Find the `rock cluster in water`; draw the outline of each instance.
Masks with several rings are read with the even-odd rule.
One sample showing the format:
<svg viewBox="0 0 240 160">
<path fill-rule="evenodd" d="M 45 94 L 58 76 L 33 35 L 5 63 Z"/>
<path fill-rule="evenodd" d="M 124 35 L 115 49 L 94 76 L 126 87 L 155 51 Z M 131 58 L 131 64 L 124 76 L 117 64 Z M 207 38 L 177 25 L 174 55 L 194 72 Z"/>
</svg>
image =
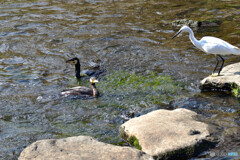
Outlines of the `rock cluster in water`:
<svg viewBox="0 0 240 160">
<path fill-rule="evenodd" d="M 220 76 L 209 76 L 203 79 L 200 84 L 200 89 L 203 91 L 222 91 L 231 92 L 235 95 L 237 96 L 239 95 L 240 79 L 240 62 L 238 63 L 232 64 L 227 66 L 222 69 Z"/>
<path fill-rule="evenodd" d="M 18 160 L 24 160 L 29 159 L 33 160 L 48 159 L 67 159 L 71 160 L 76 159 L 85 159 L 92 160 L 90 159 L 108 160 L 106 159 L 124 160 L 128 159 L 135 160 L 151 160 L 156 158 L 161 159 L 182 159 L 190 157 L 201 151 L 202 147 L 205 148 L 207 142 L 210 135 L 207 124 L 194 120 L 197 114 L 195 112 L 185 109 L 177 109 L 172 111 L 160 109 L 139 117 L 132 119 L 121 125 L 119 134 L 137 148 L 117 146 L 100 142 L 91 137 L 83 136 L 72 137 L 61 139 L 53 139 L 41 140 L 33 143 L 22 151 Z"/>
</svg>

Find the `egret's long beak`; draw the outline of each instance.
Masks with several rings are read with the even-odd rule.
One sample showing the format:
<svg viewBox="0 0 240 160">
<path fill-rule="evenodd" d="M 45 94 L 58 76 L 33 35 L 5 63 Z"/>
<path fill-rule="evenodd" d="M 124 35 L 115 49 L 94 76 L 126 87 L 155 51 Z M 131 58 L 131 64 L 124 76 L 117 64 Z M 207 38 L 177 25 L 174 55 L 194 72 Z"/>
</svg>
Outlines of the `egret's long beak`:
<svg viewBox="0 0 240 160">
<path fill-rule="evenodd" d="M 183 31 L 181 30 L 177 32 L 171 39 L 173 39 L 177 36 Z"/>
</svg>

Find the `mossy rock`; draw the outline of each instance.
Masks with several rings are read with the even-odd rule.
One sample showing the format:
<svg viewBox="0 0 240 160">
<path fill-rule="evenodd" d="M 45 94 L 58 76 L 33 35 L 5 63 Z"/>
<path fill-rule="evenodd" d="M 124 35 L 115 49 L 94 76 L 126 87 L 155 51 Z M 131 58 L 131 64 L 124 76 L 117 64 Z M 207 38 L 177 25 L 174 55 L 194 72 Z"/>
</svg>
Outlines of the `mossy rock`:
<svg viewBox="0 0 240 160">
<path fill-rule="evenodd" d="M 142 147 L 140 146 L 139 141 L 135 136 L 132 136 L 128 138 L 127 141 L 136 148 L 140 150 L 142 150 Z"/>
<path fill-rule="evenodd" d="M 231 86 L 232 92 L 235 97 L 239 97 L 240 92 L 239 87 L 236 83 L 232 83 Z"/>
<path fill-rule="evenodd" d="M 127 141 L 130 142 L 128 143 L 132 145 L 137 149 L 142 150 L 142 148 L 139 143 L 139 140 L 134 136 L 127 137 L 129 136 L 125 134 L 124 130 L 125 128 L 120 127 L 119 129 L 120 137 L 121 137 Z"/>
</svg>

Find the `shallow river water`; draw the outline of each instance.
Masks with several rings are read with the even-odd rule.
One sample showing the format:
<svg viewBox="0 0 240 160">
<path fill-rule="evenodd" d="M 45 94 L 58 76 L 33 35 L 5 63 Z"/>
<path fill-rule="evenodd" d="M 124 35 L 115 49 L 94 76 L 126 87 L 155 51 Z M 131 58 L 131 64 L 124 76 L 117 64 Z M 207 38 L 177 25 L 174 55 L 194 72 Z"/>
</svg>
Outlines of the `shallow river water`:
<svg viewBox="0 0 240 160">
<path fill-rule="evenodd" d="M 205 35 L 215 36 L 223 39 L 240 48 L 240 3 L 236 1 L 193 0 L 189 1 L 173 0 L 128 1 L 124 0 L 58 0 L 37 0 L 33 1 L 21 0 L 2 0 L 0 4 L 0 104 L 0 159 L 17 159 L 21 151 L 28 145 L 37 140 L 49 138 L 60 138 L 79 135 L 89 135 L 101 141 L 118 145 L 127 145 L 118 135 L 118 127 L 129 119 L 160 108 L 170 109 L 179 108 L 187 108 L 197 112 L 203 116 L 202 120 L 216 128 L 220 142 L 216 148 L 209 150 L 215 153 L 217 160 L 221 157 L 227 158 L 228 152 L 240 152 L 240 102 L 238 98 L 221 93 L 202 93 L 199 89 L 200 81 L 211 73 L 216 62 L 214 56 L 205 54 L 194 47 L 185 34 L 172 40 L 170 39 L 180 27 L 172 25 L 172 21 L 185 18 L 200 21 L 218 21 L 220 26 L 194 28 L 195 35 L 198 40 Z M 75 56 L 80 58 L 82 69 L 90 69 L 93 62 L 99 65 L 104 72 L 99 78 L 98 88 L 102 95 L 100 98 L 86 100 L 63 98 L 59 97 L 59 92 L 66 88 L 73 87 L 79 84 L 89 86 L 88 78 L 83 78 L 79 83 L 74 76 L 74 66 L 64 62 Z M 226 56 L 226 65 L 240 61 L 240 57 L 234 56 Z M 194 159 L 201 157 L 210 157 L 209 153 L 204 153 Z M 150 88 L 152 83 L 155 89 Z"/>
</svg>

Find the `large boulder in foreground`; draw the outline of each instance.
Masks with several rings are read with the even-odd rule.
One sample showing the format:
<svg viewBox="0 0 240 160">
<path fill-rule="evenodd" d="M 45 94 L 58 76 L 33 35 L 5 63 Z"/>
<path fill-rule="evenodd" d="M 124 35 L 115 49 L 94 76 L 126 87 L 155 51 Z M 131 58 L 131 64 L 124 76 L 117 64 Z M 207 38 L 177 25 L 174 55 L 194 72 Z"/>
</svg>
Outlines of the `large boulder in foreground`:
<svg viewBox="0 0 240 160">
<path fill-rule="evenodd" d="M 198 114 L 194 112 L 186 109 L 180 108 L 182 109 L 176 109 L 172 111 L 162 109 L 154 111 L 136 118 L 131 119 L 120 126 L 120 129 L 119 129 L 121 137 L 127 140 L 137 148 L 154 157 L 158 159 L 186 159 L 200 152 L 202 148 L 208 145 L 208 136 L 210 135 L 207 124 L 194 120 L 197 115 Z"/>
<path fill-rule="evenodd" d="M 238 89 L 240 86 L 240 63 L 236 63 L 227 66 L 223 68 L 219 76 L 214 77 L 212 76 L 207 77 L 201 81 L 200 85 L 200 89 L 203 91 L 223 91 L 232 92 L 237 96 L 239 93 Z"/>
<path fill-rule="evenodd" d="M 153 160 L 152 157 L 136 149 L 129 147 L 125 147 L 115 146 L 110 144 L 106 144 L 98 141 L 91 137 L 85 136 L 79 136 L 75 137 L 71 137 L 62 139 L 54 139 L 40 140 L 33 143 L 22 151 L 20 155 L 19 160 L 76 160 L 113 160 L 111 159 L 118 160 Z"/>
</svg>

